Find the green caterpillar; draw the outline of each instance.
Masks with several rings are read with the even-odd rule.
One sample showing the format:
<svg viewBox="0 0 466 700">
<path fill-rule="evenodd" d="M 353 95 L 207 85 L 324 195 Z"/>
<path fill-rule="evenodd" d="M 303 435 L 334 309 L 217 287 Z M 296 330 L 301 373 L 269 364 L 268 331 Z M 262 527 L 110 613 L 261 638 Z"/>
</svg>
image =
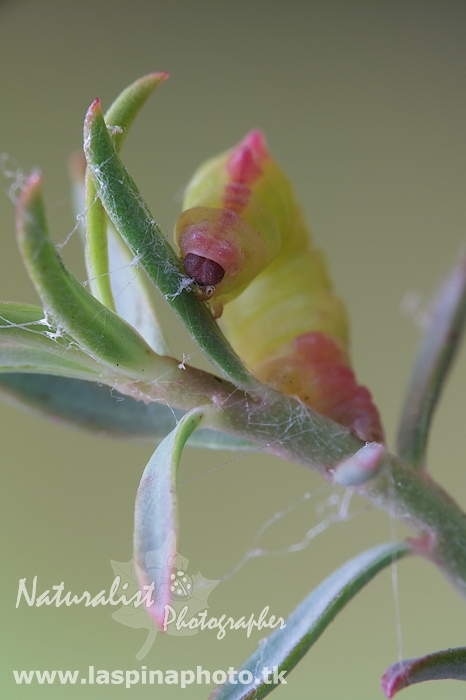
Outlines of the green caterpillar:
<svg viewBox="0 0 466 700">
<path fill-rule="evenodd" d="M 176 225 L 175 235 L 187 275 L 198 284 L 200 300 L 208 302 L 235 350 L 258 379 L 286 394 L 298 396 L 304 403 L 348 427 L 362 440 L 383 442 L 383 432 L 377 410 L 367 389 L 357 384 L 348 358 L 348 336 L 346 314 L 343 303 L 333 292 L 322 253 L 313 246 L 299 206 L 295 200 L 289 181 L 271 157 L 261 132 L 253 131 L 236 147 L 208 161 L 198 169 L 187 188 L 182 213 Z"/>
</svg>

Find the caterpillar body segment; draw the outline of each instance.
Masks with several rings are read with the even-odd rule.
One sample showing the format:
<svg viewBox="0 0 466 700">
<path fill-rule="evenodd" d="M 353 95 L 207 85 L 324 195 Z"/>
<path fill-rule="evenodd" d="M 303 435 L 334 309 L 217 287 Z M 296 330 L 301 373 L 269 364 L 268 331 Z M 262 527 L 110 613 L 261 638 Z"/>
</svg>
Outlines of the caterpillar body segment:
<svg viewBox="0 0 466 700">
<path fill-rule="evenodd" d="M 334 294 L 322 253 L 313 246 L 300 209 L 286 177 L 269 154 L 262 133 L 254 130 L 236 147 L 208 161 L 198 169 L 187 189 L 183 211 L 176 225 L 175 234 L 187 274 L 194 279 L 201 291 L 198 298 L 209 303 L 231 344 L 257 378 L 288 395 L 295 395 L 309 406 L 348 427 L 362 440 L 383 442 L 383 432 L 377 410 L 367 389 L 358 385 L 350 367 L 346 313 L 343 302 Z"/>
<path fill-rule="evenodd" d="M 272 258 L 263 237 L 237 213 L 231 210 L 201 206 L 185 210 L 177 222 L 176 235 L 187 274 L 194 279 L 201 289 L 205 288 L 200 296 L 201 300 L 209 299 L 215 316 L 221 316 L 224 304 L 239 295 L 254 278 L 265 268 Z M 195 263 L 201 267 L 206 259 L 214 262 L 220 268 L 218 276 L 220 280 L 215 285 L 207 281 L 202 274 L 196 274 Z"/>
</svg>

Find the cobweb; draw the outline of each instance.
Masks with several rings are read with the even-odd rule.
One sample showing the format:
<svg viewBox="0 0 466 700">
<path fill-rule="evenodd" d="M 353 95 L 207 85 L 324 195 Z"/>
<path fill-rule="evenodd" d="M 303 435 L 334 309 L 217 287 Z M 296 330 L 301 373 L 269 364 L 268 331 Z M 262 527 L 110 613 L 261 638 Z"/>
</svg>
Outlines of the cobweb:
<svg viewBox="0 0 466 700">
<path fill-rule="evenodd" d="M 343 490 L 326 482 L 313 491 L 307 491 L 281 509 L 272 513 L 258 529 L 251 539 L 251 545 L 230 569 L 218 577 L 219 582 L 224 582 L 236 576 L 254 559 L 262 557 L 282 558 L 310 547 L 317 537 L 335 525 L 347 523 L 373 507 L 369 504 L 353 506 L 353 497 L 350 489 Z M 265 534 L 274 527 L 286 527 L 286 522 L 304 505 L 310 509 L 309 520 L 314 521 L 313 525 L 305 530 L 297 540 L 276 548 L 265 547 L 261 542 Z M 0 329 L 14 326 L 35 334 L 42 334 L 50 340 L 61 343 L 61 351 L 77 347 L 45 309 L 43 319 L 21 324 L 13 324 L 0 316 Z M 15 206 L 27 180 L 27 174 L 5 154 L 0 154 L 0 170 L 11 182 L 7 192 Z M 412 292 L 402 302 L 402 312 L 413 318 L 418 326 L 424 327 L 428 319 L 424 301 L 419 294 Z M 277 441 L 292 440 L 294 435 L 302 432 L 306 417 L 306 410 L 303 405 L 302 416 L 298 413 L 274 426 L 277 432 Z M 399 597 L 398 564 L 394 560 L 391 567 L 391 574 L 398 656 L 402 660 L 402 632 Z M 196 476 L 180 480 L 180 488 L 196 479 L 208 477 L 211 473 L 228 467 L 263 450 L 259 449 L 227 460 Z M 249 423 L 257 428 L 267 427 L 261 419 L 261 410 L 259 404 L 251 403 L 247 408 Z M 83 225 L 87 213 L 84 209 L 76 215 L 76 224 L 73 228 L 56 247 L 60 250 L 66 246 L 75 232 Z M 141 271 L 137 253 L 128 264 L 115 270 L 110 270 L 107 274 L 127 268 L 134 269 L 134 279 Z M 397 541 L 397 522 L 394 513 L 389 513 L 389 536 L 392 543 Z M 108 388 L 110 396 L 117 401 L 125 400 L 121 395 L 115 396 L 114 392 L 118 389 L 118 379 Z M 192 279 L 180 276 L 179 288 L 176 294 L 192 285 Z M 188 356 L 183 355 L 178 368 L 184 368 L 185 362 L 197 358 L 192 353 Z M 155 379 L 153 383 L 171 381 L 169 372 Z M 168 406 L 177 422 L 177 412 L 166 401 L 160 401 Z M 88 279 L 83 282 L 84 287 L 93 281 Z M 125 294 L 125 286 L 116 294 Z M 147 396 L 147 400 L 154 400 L 152 396 Z M 244 401 L 243 394 L 238 400 Z M 38 331 L 40 325 L 45 328 Z"/>
<path fill-rule="evenodd" d="M 347 524 L 364 513 L 374 512 L 374 506 L 358 498 L 354 499 L 354 492 L 324 481 L 317 489 L 306 491 L 279 510 L 272 513 L 256 531 L 247 550 L 229 570 L 214 577 L 221 582 L 234 578 L 254 559 L 265 557 L 283 558 L 310 548 L 319 536 L 331 528 L 341 524 Z M 391 565 L 391 583 L 393 600 L 396 644 L 399 661 L 403 658 L 402 629 L 399 596 L 398 569 L 398 561 L 394 559 Z M 274 539 L 286 539 L 288 533 L 295 530 L 296 524 L 293 519 L 304 506 L 308 523 L 313 524 L 304 529 L 301 536 L 297 539 L 288 534 L 288 543 L 276 548 L 264 546 L 262 542 L 266 534 L 279 533 Z M 237 464 L 239 460 L 249 459 L 263 450 L 259 448 L 257 451 L 225 461 L 195 476 L 181 479 L 179 487 L 183 487 L 197 479 L 206 477 L 217 471 Z M 388 538 L 393 545 L 398 541 L 397 532 L 397 522 L 394 509 L 388 513 Z M 292 435 L 299 427 L 299 425 L 282 425 L 282 435 Z M 266 489 L 270 486 L 268 481 L 264 483 L 263 499 L 267 500 Z M 247 494 L 243 506 L 247 508 Z M 258 421 L 259 417 L 255 415 L 253 420 Z M 288 527 L 291 519 L 292 528 Z"/>
</svg>

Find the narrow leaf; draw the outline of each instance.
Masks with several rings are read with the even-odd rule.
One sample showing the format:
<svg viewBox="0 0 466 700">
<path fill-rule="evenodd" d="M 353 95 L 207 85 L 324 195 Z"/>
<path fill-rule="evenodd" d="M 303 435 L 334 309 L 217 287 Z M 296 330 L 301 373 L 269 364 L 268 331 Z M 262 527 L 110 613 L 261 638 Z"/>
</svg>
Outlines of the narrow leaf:
<svg viewBox="0 0 466 700">
<path fill-rule="evenodd" d="M 100 381 L 101 374 L 80 363 L 76 362 L 65 356 L 58 355 L 39 348 L 27 347 L 12 343 L 5 343 L 0 340 L 0 373 L 29 373 L 33 372 L 38 373 L 78 379 Z"/>
<path fill-rule="evenodd" d="M 145 572 L 151 568 L 161 568 L 161 577 L 158 586 L 153 607 L 147 608 L 159 627 L 163 627 L 165 607 L 171 602 L 170 583 L 176 549 L 178 523 L 176 486 L 177 474 L 182 451 L 188 438 L 199 426 L 209 407 L 201 407 L 188 413 L 181 419 L 176 427 L 162 442 L 155 451 L 143 473 L 137 495 L 135 507 L 134 560 L 141 571 Z M 148 577 L 144 574 L 140 583 L 142 587 L 150 584 Z M 157 566 L 150 565 L 155 557 Z"/>
<path fill-rule="evenodd" d="M 85 195 L 86 221 L 86 264 L 92 292 L 103 304 L 112 310 L 116 310 L 109 277 L 109 261 L 107 245 L 107 216 L 97 196 L 94 184 L 89 174 L 86 178 Z M 153 73 L 140 78 L 123 91 L 115 101 L 105 115 L 105 121 L 109 126 L 116 150 L 119 151 L 127 134 L 128 130 L 137 114 L 156 87 L 168 77 L 168 73 Z"/>
<path fill-rule="evenodd" d="M 405 401 L 398 430 L 398 450 L 401 458 L 421 470 L 424 466 L 425 456 L 430 425 L 433 414 L 463 333 L 466 316 L 466 254 L 464 254 L 447 279 L 434 300 L 428 327 L 420 348 Z"/>
<path fill-rule="evenodd" d="M 258 700 L 268 694 L 278 686 L 273 681 L 273 668 L 286 682 L 288 674 L 314 643 L 340 610 L 350 601 L 353 596 L 381 570 L 410 551 L 410 545 L 404 542 L 377 546 L 360 554 L 342 566 L 321 583 L 295 610 L 286 621 L 286 625 L 283 629 L 277 628 L 267 639 L 262 642 L 250 658 L 238 669 L 238 674 L 249 671 L 252 681 L 248 683 L 227 683 L 216 688 L 211 696 L 212 700 L 244 700 L 248 698 Z M 271 674 L 267 678 L 267 669 Z M 243 679 L 249 677 L 244 674 Z"/>
<path fill-rule="evenodd" d="M 180 262 L 173 249 L 166 241 L 143 200 L 137 187 L 116 153 L 100 110 L 100 104 L 97 99 L 90 107 L 86 116 L 84 131 L 84 149 L 91 174 L 98 188 L 99 197 L 117 230 L 127 243 L 133 255 L 138 257 L 140 264 L 180 318 L 195 341 L 215 366 L 219 368 L 226 377 L 245 390 L 257 389 L 261 386 L 249 373 L 226 340 L 205 305 L 198 302 L 187 288 L 189 281 L 181 270 Z"/>
<path fill-rule="evenodd" d="M 240 437 L 232 435 L 215 430 L 201 428 L 194 433 L 189 439 L 187 445 L 194 447 L 232 451 L 256 451 L 260 449 L 257 443 L 252 442 Z"/>
<path fill-rule="evenodd" d="M 176 427 L 176 422 L 183 418 L 184 412 L 178 409 L 173 409 L 164 404 L 152 403 L 147 404 L 124 395 L 109 386 L 60 376 L 11 372 L 0 375 L 0 393 L 20 408 L 24 408 L 39 416 L 108 437 L 157 444 Z M 188 446 L 229 450 L 246 450 L 257 449 L 257 445 L 227 434 L 207 429 L 199 429 L 188 439 Z M 0 345 L 0 363 L 2 356 L 2 349 Z"/>
<path fill-rule="evenodd" d="M 107 111 L 105 115 L 105 122 L 113 132 L 112 136 L 117 152 L 119 152 L 122 146 L 131 125 L 138 113 L 155 89 L 169 77 L 168 72 L 156 72 L 146 75 L 138 79 L 122 91 Z"/>
<path fill-rule="evenodd" d="M 134 259 L 127 246 L 110 222 L 107 229 L 109 268 L 110 282 L 117 314 L 133 327 L 156 353 L 160 355 L 169 355 L 170 351 L 160 326 L 156 311 L 148 289 L 147 278 L 144 271 L 134 264 Z"/>
<path fill-rule="evenodd" d="M 174 369 L 172 359 L 157 356 L 134 330 L 115 314 L 105 307 L 86 290 L 65 266 L 48 234 L 41 194 L 41 177 L 33 173 L 26 184 L 19 202 L 17 216 L 17 230 L 20 249 L 29 274 L 41 298 L 47 313 L 96 361 L 100 361 L 114 372 L 142 380 Z"/>
<path fill-rule="evenodd" d="M 456 648 L 430 654 L 420 658 L 401 661 L 388 668 L 381 680 L 383 691 L 388 698 L 392 698 L 399 690 L 414 684 L 430 680 L 438 680 L 449 679 L 466 681 L 466 648 Z"/>
<path fill-rule="evenodd" d="M 150 293 L 146 275 L 137 265 L 127 246 L 104 212 L 106 229 L 106 245 L 110 289 L 113 301 L 106 305 L 113 310 L 139 333 L 153 350 L 160 355 L 167 355 L 171 354 L 162 331 L 157 312 Z M 86 232 L 82 221 L 85 209 L 85 186 L 86 162 L 83 151 L 74 154 L 70 161 L 70 169 L 74 207 L 82 240 L 86 245 Z M 93 283 L 93 272 L 87 264 L 90 291 L 104 304 L 104 301 Z M 98 206 L 104 211 L 98 198 L 93 206 Z M 90 185 L 94 186 L 90 179 Z"/>
<path fill-rule="evenodd" d="M 63 376 L 97 380 L 101 378 L 103 368 L 88 355 L 76 347 L 72 339 L 63 331 L 57 329 L 50 320 L 45 318 L 43 309 L 33 305 L 10 302 L 0 302 L 0 372 L 36 372 L 56 374 Z"/>
</svg>

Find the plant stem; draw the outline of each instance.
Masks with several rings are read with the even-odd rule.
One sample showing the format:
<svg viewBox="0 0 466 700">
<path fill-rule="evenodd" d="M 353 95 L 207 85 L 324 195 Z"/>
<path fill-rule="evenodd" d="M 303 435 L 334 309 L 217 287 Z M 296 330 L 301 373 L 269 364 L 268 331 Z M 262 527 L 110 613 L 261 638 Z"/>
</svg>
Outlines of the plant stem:
<svg viewBox="0 0 466 700">
<path fill-rule="evenodd" d="M 317 470 L 326 480 L 332 480 L 335 467 L 343 460 L 357 452 L 363 444 L 344 427 L 313 411 L 296 400 L 265 387 L 256 394 L 246 394 L 224 380 L 188 366 L 182 373 L 191 390 L 177 406 L 188 410 L 210 401 L 218 408 L 206 421 L 206 427 L 221 430 L 256 442 L 266 452 Z M 466 516 L 452 498 L 426 474 L 416 471 L 388 452 L 386 465 L 376 477 L 353 490 L 410 527 L 419 539 L 416 551 L 437 564 L 448 579 L 466 598 Z M 159 400 L 161 388 L 133 381 L 124 387 L 118 386 L 119 391 L 147 401 L 156 394 Z M 180 386 L 176 388 L 177 399 L 183 394 Z M 197 390 L 199 400 L 192 402 Z M 165 399 L 170 403 L 173 399 L 166 395 Z"/>
</svg>

